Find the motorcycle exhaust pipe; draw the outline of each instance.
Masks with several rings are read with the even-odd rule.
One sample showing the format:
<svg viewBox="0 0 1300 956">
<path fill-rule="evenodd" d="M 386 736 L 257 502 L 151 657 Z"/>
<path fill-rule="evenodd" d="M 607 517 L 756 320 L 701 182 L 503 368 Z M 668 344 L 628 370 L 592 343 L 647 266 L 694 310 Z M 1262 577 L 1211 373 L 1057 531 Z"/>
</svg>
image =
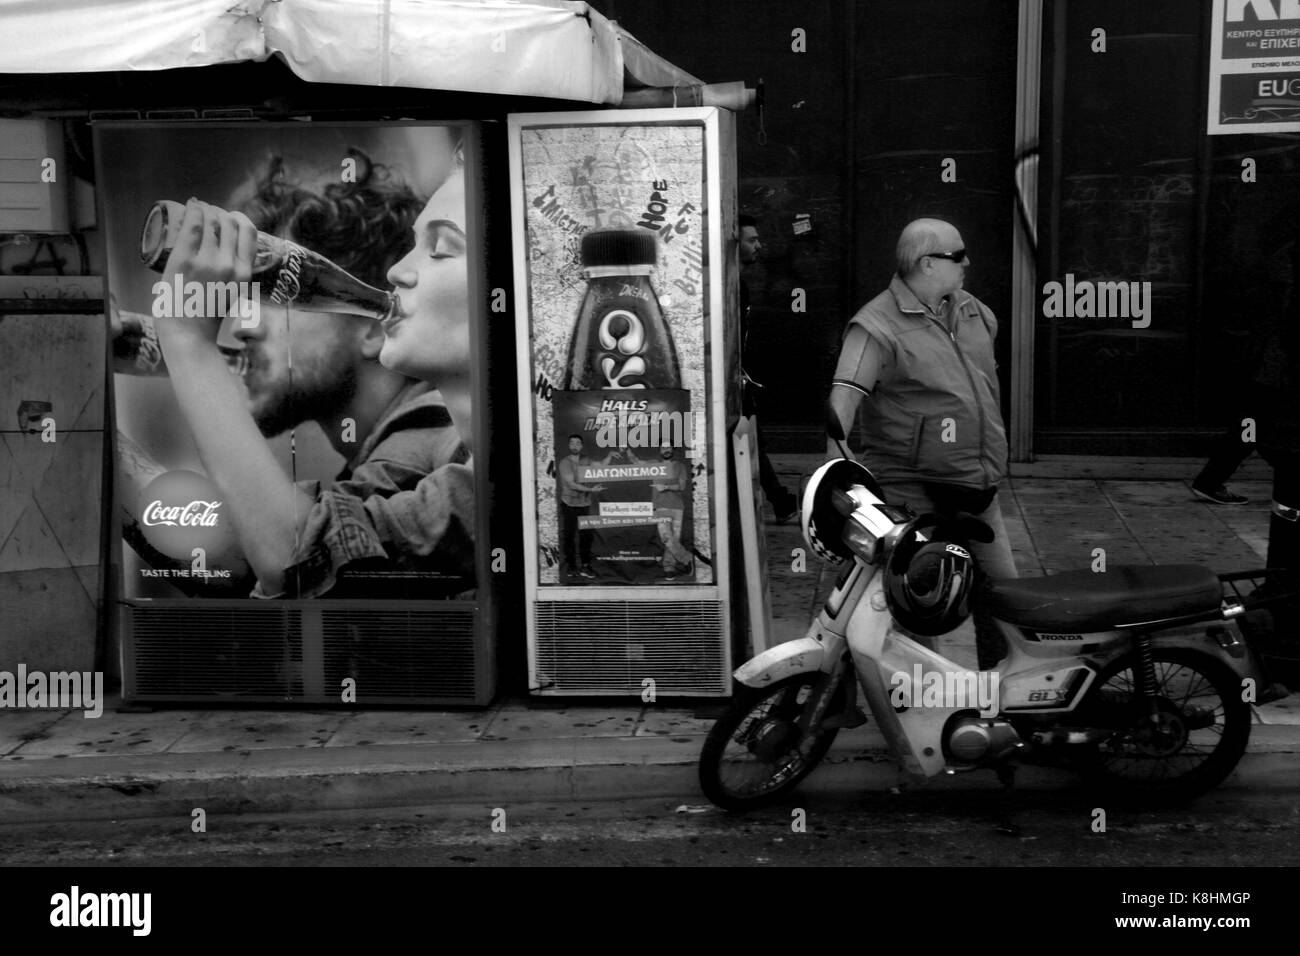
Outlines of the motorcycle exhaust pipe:
<svg viewBox="0 0 1300 956">
<path fill-rule="evenodd" d="M 1083 729 L 1054 728 L 1047 731 L 1039 731 L 1032 734 L 1031 738 L 1036 745 L 1043 746 L 1057 746 L 1066 745 L 1070 746 L 1100 744 L 1113 735 L 1115 731 L 1095 728 Z"/>
</svg>

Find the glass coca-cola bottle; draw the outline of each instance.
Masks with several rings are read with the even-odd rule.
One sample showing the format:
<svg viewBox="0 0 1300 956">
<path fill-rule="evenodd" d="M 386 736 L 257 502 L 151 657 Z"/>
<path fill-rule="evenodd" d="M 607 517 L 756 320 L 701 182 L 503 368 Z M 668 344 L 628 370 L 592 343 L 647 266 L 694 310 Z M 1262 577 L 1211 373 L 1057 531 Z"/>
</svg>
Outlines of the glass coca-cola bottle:
<svg viewBox="0 0 1300 956">
<path fill-rule="evenodd" d="M 164 376 L 169 374 L 158 338 L 154 317 L 150 314 L 117 308 L 112 304 L 110 328 L 114 372 L 139 376 Z M 243 376 L 248 366 L 248 355 L 242 347 L 232 347 L 219 335 L 217 346 L 232 374 Z"/>
<path fill-rule="evenodd" d="M 649 278 L 657 260 L 656 234 L 642 230 L 605 229 L 588 232 L 581 240 L 582 263 L 588 283 L 569 348 L 562 388 L 566 390 L 627 389 L 680 389 L 681 375 L 674 341 Z"/>
<path fill-rule="evenodd" d="M 356 278 L 323 256 L 288 240 L 259 231 L 257 235 L 257 250 L 252 269 L 262 299 L 276 305 L 291 305 L 296 309 L 312 312 L 344 313 L 382 320 L 389 314 L 394 298 L 391 293 L 373 287 Z M 173 248 L 185 211 L 184 204 L 161 199 L 152 206 L 141 233 L 140 258 L 150 268 L 161 274 Z"/>
</svg>

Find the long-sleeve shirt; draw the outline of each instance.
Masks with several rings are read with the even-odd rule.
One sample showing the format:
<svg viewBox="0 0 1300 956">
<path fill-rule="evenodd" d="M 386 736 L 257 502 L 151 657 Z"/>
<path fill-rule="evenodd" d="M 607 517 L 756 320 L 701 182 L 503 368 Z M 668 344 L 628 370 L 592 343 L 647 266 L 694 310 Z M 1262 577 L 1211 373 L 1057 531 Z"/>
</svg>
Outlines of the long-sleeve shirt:
<svg viewBox="0 0 1300 956">
<path fill-rule="evenodd" d="M 331 483 L 300 482 L 298 486 L 314 500 L 289 567 L 285 569 L 283 593 L 268 596 L 255 588 L 254 597 L 383 597 L 388 596 L 445 597 L 475 588 L 475 493 L 472 461 L 438 393 L 422 383 L 413 383 L 392 401 L 350 464 Z"/>
</svg>

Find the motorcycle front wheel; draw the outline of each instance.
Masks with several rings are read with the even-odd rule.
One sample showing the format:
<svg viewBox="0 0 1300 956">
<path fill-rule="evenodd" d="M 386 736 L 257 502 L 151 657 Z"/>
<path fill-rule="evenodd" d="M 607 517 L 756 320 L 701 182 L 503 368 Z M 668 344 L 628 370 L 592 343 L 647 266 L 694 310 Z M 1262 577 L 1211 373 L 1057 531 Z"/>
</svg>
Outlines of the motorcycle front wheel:
<svg viewBox="0 0 1300 956">
<path fill-rule="evenodd" d="M 1217 786 L 1235 767 L 1247 747 L 1251 720 L 1250 706 L 1242 700 L 1241 680 L 1229 666 L 1210 655 L 1194 650 L 1157 648 L 1152 651 L 1156 688 L 1156 714 L 1154 719 L 1138 685 L 1139 654 L 1127 654 L 1102 670 L 1083 707 L 1090 720 L 1116 732 L 1089 754 L 1083 769 L 1093 785 L 1116 796 L 1171 802 L 1187 801 Z"/>
<path fill-rule="evenodd" d="M 746 811 L 769 805 L 793 790 L 822 760 L 839 730 L 835 727 L 810 736 L 797 723 L 805 708 L 812 706 L 816 691 L 827 675 L 819 672 L 791 676 L 764 688 L 745 688 L 735 695 L 728 711 L 714 725 L 706 739 L 699 762 L 699 780 L 704 793 L 715 805 L 730 811 Z M 828 717 L 842 710 L 845 680 L 854 679 L 850 671 L 835 690 L 823 717 Z"/>
</svg>

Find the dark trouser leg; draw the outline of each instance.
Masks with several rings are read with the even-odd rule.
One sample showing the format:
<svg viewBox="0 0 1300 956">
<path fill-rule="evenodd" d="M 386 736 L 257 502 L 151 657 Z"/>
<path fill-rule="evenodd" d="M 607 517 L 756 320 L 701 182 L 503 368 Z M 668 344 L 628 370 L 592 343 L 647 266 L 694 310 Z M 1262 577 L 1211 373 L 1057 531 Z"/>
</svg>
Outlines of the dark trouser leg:
<svg viewBox="0 0 1300 956">
<path fill-rule="evenodd" d="M 991 616 L 981 610 L 976 610 L 973 615 L 976 634 L 976 645 L 978 666 L 981 671 L 992 670 L 1007 655 L 1009 648 L 1006 639 Z"/>
<path fill-rule="evenodd" d="M 576 513 L 580 513 L 581 509 L 574 508 L 560 502 L 561 544 L 564 564 L 571 570 L 577 570 L 577 545 L 578 527 Z"/>
<path fill-rule="evenodd" d="M 774 508 L 783 514 L 786 509 L 780 506 L 788 504 L 789 493 L 783 486 L 761 444 L 759 450 L 760 483 L 765 495 Z"/>
<path fill-rule="evenodd" d="M 797 506 L 797 497 L 783 486 L 766 453 L 762 432 L 755 418 L 756 428 L 756 442 L 758 450 L 760 484 L 767 499 L 778 516 L 787 514 Z"/>
<path fill-rule="evenodd" d="M 1240 423 L 1244 415 L 1239 418 L 1216 440 L 1208 460 L 1193 482 L 1194 487 L 1207 491 L 1213 490 L 1223 485 L 1255 448 L 1254 443 L 1242 441 L 1243 428 Z"/>
<path fill-rule="evenodd" d="M 978 516 L 994 533 L 994 541 L 990 543 L 971 542 L 971 551 L 984 572 L 995 578 L 1015 578 L 1018 574 L 1001 510 L 999 499 L 996 495 L 988 508 Z M 983 610 L 976 610 L 973 615 L 976 633 L 977 658 L 980 670 L 992 670 L 1009 651 L 1006 638 L 992 618 Z"/>
<path fill-rule="evenodd" d="M 583 567 L 589 566 L 592 562 L 593 532 L 589 530 L 580 530 L 578 533 L 580 556 Z M 586 514 L 586 509 L 582 509 L 582 513 Z"/>
</svg>

